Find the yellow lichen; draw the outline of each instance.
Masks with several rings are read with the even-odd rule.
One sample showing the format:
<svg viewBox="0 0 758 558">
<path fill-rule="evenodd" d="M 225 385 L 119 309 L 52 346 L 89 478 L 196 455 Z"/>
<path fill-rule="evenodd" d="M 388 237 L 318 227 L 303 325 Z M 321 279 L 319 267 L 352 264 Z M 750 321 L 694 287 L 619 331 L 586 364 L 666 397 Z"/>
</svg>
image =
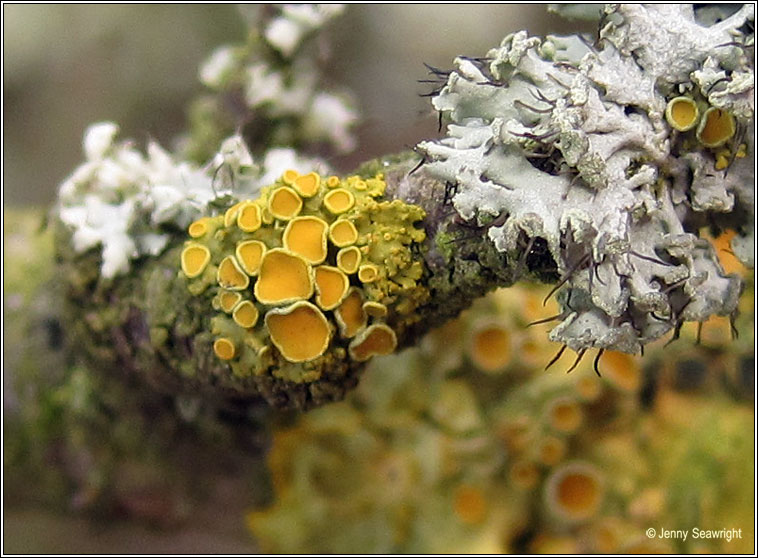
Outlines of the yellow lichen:
<svg viewBox="0 0 758 558">
<path fill-rule="evenodd" d="M 249 277 L 241 269 L 234 256 L 228 256 L 223 259 L 219 265 L 217 273 L 217 283 L 223 288 L 231 290 L 242 290 L 248 287 L 249 283 Z"/>
<path fill-rule="evenodd" d="M 293 253 L 300 255 L 309 263 L 314 265 L 322 263 L 326 259 L 327 253 L 327 238 L 328 224 L 320 218 L 312 216 L 304 216 L 292 219 L 288 224 L 283 234 L 284 247 Z"/>
<path fill-rule="evenodd" d="M 188 277 L 188 288 L 194 296 L 207 296 L 217 314 L 211 318 L 211 332 L 217 341 L 219 358 L 228 360 L 232 373 L 238 377 L 270 374 L 284 381 L 309 382 L 317 380 L 327 371 L 343 375 L 353 361 L 366 361 L 374 355 L 392 352 L 406 329 L 417 320 L 416 309 L 428 299 L 428 291 L 421 283 L 424 269 L 418 244 L 424 240 L 424 231 L 415 224 L 424 216 L 422 209 L 399 200 L 383 200 L 386 185 L 381 174 L 374 177 L 323 178 L 314 173 L 302 174 L 289 169 L 272 185 L 262 189 L 259 199 L 237 201 L 220 216 L 201 218 L 190 232 L 198 237 L 187 246 L 182 258 L 182 268 Z M 336 329 L 341 334 L 331 338 Z"/>
<path fill-rule="evenodd" d="M 500 371 L 510 363 L 512 356 L 511 337 L 507 328 L 500 324 L 490 323 L 476 328 L 472 335 L 469 347 L 469 355 L 476 366 L 483 371 L 492 373 Z"/>
<path fill-rule="evenodd" d="M 330 310 L 335 308 L 344 300 L 350 286 L 348 278 L 342 271 L 335 267 L 327 266 L 320 266 L 315 268 L 315 283 L 317 292 L 315 300 L 319 307 L 325 310 Z"/>
<path fill-rule="evenodd" d="M 234 343 L 230 339 L 226 338 L 220 338 L 215 340 L 213 347 L 214 352 L 220 359 L 225 360 L 229 360 L 233 359 L 236 353 L 236 349 Z"/>
<path fill-rule="evenodd" d="M 485 518 L 487 510 L 487 503 L 483 492 L 480 488 L 468 485 L 462 485 L 456 489 L 454 497 L 454 510 L 456 515 L 463 523 L 472 525 L 481 523 Z"/>
<path fill-rule="evenodd" d="M 236 222 L 237 220 L 237 225 L 242 231 L 249 232 L 253 232 L 259 229 L 262 223 L 261 209 L 258 205 L 252 202 L 247 202 L 238 208 Z"/>
<path fill-rule="evenodd" d="M 386 317 L 388 312 L 387 308 L 384 304 L 373 301 L 368 301 L 363 304 L 363 309 L 366 314 L 372 317 L 377 318 L 382 318 Z"/>
<path fill-rule="evenodd" d="M 285 184 L 289 185 L 293 185 L 296 179 L 300 176 L 299 172 L 293 169 L 289 169 L 284 171 L 282 175 L 282 180 Z"/>
<path fill-rule="evenodd" d="M 583 414 L 580 405 L 571 398 L 563 397 L 552 401 L 548 406 L 548 421 L 554 430 L 567 433 L 576 431 L 583 422 Z"/>
<path fill-rule="evenodd" d="M 358 233 L 354 224 L 350 221 L 346 219 L 339 219 L 330 225 L 329 230 L 329 238 L 334 245 L 340 248 L 354 244 L 358 238 Z"/>
<path fill-rule="evenodd" d="M 576 381 L 576 390 L 582 400 L 586 401 L 594 401 L 600 396 L 602 387 L 599 379 L 595 377 L 583 376 Z"/>
<path fill-rule="evenodd" d="M 303 204 L 302 200 L 296 192 L 291 188 L 283 186 L 273 191 L 270 196 L 268 205 L 268 209 L 272 216 L 278 219 L 285 220 L 289 220 L 295 217 L 300 213 Z"/>
<path fill-rule="evenodd" d="M 699 116 L 699 110 L 695 101 L 688 97 L 681 96 L 670 100 L 667 105 L 665 115 L 668 122 L 675 129 L 681 131 L 687 131 L 693 128 L 697 124 Z"/>
<path fill-rule="evenodd" d="M 370 326 L 359 334 L 350 344 L 349 351 L 352 358 L 357 361 L 364 361 L 369 359 L 374 356 L 385 355 L 392 353 L 395 349 L 397 345 L 397 339 L 394 331 L 384 324 L 375 324 Z"/>
<path fill-rule="evenodd" d="M 335 311 L 335 316 L 339 326 L 341 335 L 345 338 L 352 338 L 367 324 L 367 317 L 362 307 L 362 297 L 360 291 L 356 288 L 351 288 L 347 296 L 341 304 Z"/>
<path fill-rule="evenodd" d="M 325 207 L 333 214 L 341 214 L 346 212 L 354 206 L 355 202 L 355 195 L 347 189 L 341 188 L 333 189 L 325 195 L 323 202 Z"/>
<path fill-rule="evenodd" d="M 632 392 L 636 391 L 640 388 L 642 381 L 642 370 L 640 360 L 642 358 L 616 351 L 605 351 L 601 361 L 603 374 L 603 377 L 608 379 L 614 386 L 624 391 Z"/>
<path fill-rule="evenodd" d="M 185 247 L 181 254 L 181 269 L 188 278 L 193 278 L 199 276 L 204 271 L 210 260 L 210 251 L 204 245 L 191 243 Z"/>
<path fill-rule="evenodd" d="M 366 264 L 360 266 L 358 270 L 358 276 L 359 280 L 363 283 L 370 283 L 377 280 L 379 277 L 379 271 L 378 267 L 372 264 Z"/>
<path fill-rule="evenodd" d="M 729 165 L 732 154 L 728 149 L 723 149 L 716 153 L 715 158 L 714 168 L 717 170 L 722 170 L 728 167 Z"/>
<path fill-rule="evenodd" d="M 349 247 L 343 248 L 336 254 L 337 266 L 344 272 L 349 275 L 354 273 L 358 270 L 361 259 L 361 252 L 356 246 L 350 246 Z"/>
<path fill-rule="evenodd" d="M 225 227 L 229 227 L 235 222 L 239 208 L 248 202 L 244 200 L 235 204 L 225 211 L 223 222 Z"/>
<path fill-rule="evenodd" d="M 204 217 L 192 223 L 188 228 L 188 234 L 193 238 L 200 238 L 208 232 L 208 218 Z"/>
<path fill-rule="evenodd" d="M 244 328 L 251 328 L 255 326 L 259 317 L 259 313 L 256 307 L 251 301 L 246 300 L 239 303 L 233 310 L 233 319 L 238 325 Z"/>
<path fill-rule="evenodd" d="M 556 515 L 566 520 L 573 521 L 585 520 L 595 515 L 602 501 L 603 492 L 601 478 L 595 468 L 587 464 L 573 463 L 562 467 L 554 472 L 548 480 L 545 494 L 547 507 Z"/>
<path fill-rule="evenodd" d="M 562 439 L 555 436 L 548 436 L 539 443 L 538 450 L 538 458 L 541 463 L 548 466 L 553 466 L 562 460 L 566 453 L 566 442 Z"/>
<path fill-rule="evenodd" d="M 237 260 L 244 271 L 249 275 L 254 276 L 258 274 L 263 257 L 266 252 L 266 246 L 263 242 L 255 240 L 250 240 L 242 242 L 237 245 L 235 252 Z"/>
<path fill-rule="evenodd" d="M 254 290 L 256 299 L 265 304 L 282 304 L 291 302 L 295 300 L 306 300 L 313 294 L 313 280 L 311 274 L 311 268 L 303 258 L 284 249 L 273 249 L 266 252 L 261 263 L 258 280 L 255 285 Z"/>
<path fill-rule="evenodd" d="M 265 322 L 271 336 L 271 340 L 287 361 L 295 363 L 313 360 L 323 354 L 329 344 L 331 337 L 331 329 L 326 318 L 317 307 L 306 301 L 302 301 L 285 308 L 271 310 L 266 314 Z"/>
<path fill-rule="evenodd" d="M 219 301 L 219 305 L 222 310 L 227 313 L 231 313 L 236 305 L 242 300 L 242 296 L 239 292 L 222 290 L 218 295 Z"/>
<path fill-rule="evenodd" d="M 721 146 L 725 143 L 734 135 L 736 127 L 734 117 L 728 112 L 719 108 L 711 107 L 704 114 L 697 129 L 696 135 L 698 139 L 704 146 L 712 148 Z"/>
<path fill-rule="evenodd" d="M 293 187 L 302 197 L 307 198 L 313 197 L 319 191 L 320 185 L 320 178 L 318 174 L 314 172 L 312 172 L 305 175 L 299 176 L 295 179 L 292 185 Z"/>
</svg>

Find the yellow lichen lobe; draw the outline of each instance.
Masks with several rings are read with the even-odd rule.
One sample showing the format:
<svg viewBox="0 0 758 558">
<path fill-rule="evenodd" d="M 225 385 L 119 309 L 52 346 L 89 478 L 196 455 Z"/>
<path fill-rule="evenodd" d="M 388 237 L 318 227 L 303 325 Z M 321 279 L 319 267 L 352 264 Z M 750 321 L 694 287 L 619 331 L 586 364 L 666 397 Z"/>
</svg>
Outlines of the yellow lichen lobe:
<svg viewBox="0 0 758 558">
<path fill-rule="evenodd" d="M 706 111 L 701 120 L 696 133 L 698 140 L 705 146 L 710 148 L 721 146 L 733 136 L 735 132 L 735 122 L 733 116 L 728 112 L 720 108 L 712 107 Z"/>
<path fill-rule="evenodd" d="M 236 353 L 236 349 L 233 341 L 227 338 L 219 338 L 214 341 L 213 348 L 214 352 L 220 359 L 225 360 L 229 360 L 233 359 Z"/>
<path fill-rule="evenodd" d="M 346 219 L 339 219 L 330 225 L 329 230 L 329 238 L 334 245 L 340 248 L 354 244 L 358 238 L 358 233 L 354 224 L 350 221 Z"/>
<path fill-rule="evenodd" d="M 224 218 L 224 227 L 230 227 L 234 223 L 237 216 L 237 213 L 240 207 L 248 201 L 244 200 L 239 202 L 238 202 L 225 211 Z"/>
<path fill-rule="evenodd" d="M 501 370 L 509 364 L 512 358 L 511 337 L 509 331 L 501 324 L 492 323 L 477 328 L 473 333 L 470 344 L 469 353 L 472 360 L 479 369 L 488 372 L 496 372 Z"/>
<path fill-rule="evenodd" d="M 210 260 L 210 252 L 206 246 L 194 243 L 189 243 L 184 249 L 181 254 L 181 267 L 186 277 L 191 278 L 197 277 L 204 271 Z"/>
<path fill-rule="evenodd" d="M 315 268 L 314 274 L 317 293 L 315 300 L 319 307 L 325 310 L 330 310 L 336 308 L 346 296 L 350 285 L 347 277 L 342 271 L 337 268 L 329 266 L 320 266 Z"/>
<path fill-rule="evenodd" d="M 208 222 L 209 218 L 205 217 L 192 223 L 188 228 L 188 234 L 193 238 L 199 238 L 206 234 L 208 230 Z"/>
<path fill-rule="evenodd" d="M 219 265 L 217 273 L 217 283 L 223 288 L 231 290 L 242 290 L 248 287 L 249 283 L 249 277 L 240 268 L 234 256 L 228 256 L 223 259 Z"/>
<path fill-rule="evenodd" d="M 237 226 L 242 230 L 246 232 L 253 232 L 259 229 L 262 224 L 261 208 L 255 202 L 246 202 L 237 210 Z"/>
<path fill-rule="evenodd" d="M 352 338 L 366 325 L 367 317 L 362 307 L 362 299 L 361 292 L 355 288 L 351 288 L 347 296 L 335 311 L 335 315 L 343 338 Z"/>
<path fill-rule="evenodd" d="M 715 170 L 722 170 L 728 167 L 730 159 L 729 158 L 731 154 L 728 150 L 723 150 L 716 154 L 716 158 L 714 166 Z"/>
<path fill-rule="evenodd" d="M 240 326 L 244 328 L 251 328 L 255 326 L 259 317 L 259 313 L 253 302 L 246 300 L 241 302 L 234 308 L 233 315 L 234 321 Z"/>
<path fill-rule="evenodd" d="M 699 110 L 695 101 L 688 97 L 681 96 L 670 100 L 666 108 L 665 116 L 669 124 L 678 131 L 687 131 L 693 128 L 697 124 L 699 116 Z"/>
<path fill-rule="evenodd" d="M 331 176 L 327 179 L 326 184 L 328 188 L 335 188 L 340 185 L 340 181 L 339 177 L 335 176 Z"/>
<path fill-rule="evenodd" d="M 273 249 L 266 252 L 263 257 L 259 272 L 259 278 L 254 287 L 255 297 L 264 304 L 281 304 L 310 298 L 313 293 L 313 281 L 309 264 L 300 256 L 283 249 Z"/>
<path fill-rule="evenodd" d="M 268 209 L 273 217 L 283 220 L 289 220 L 295 217 L 300 213 L 303 204 L 302 200 L 292 188 L 283 186 L 274 190 L 269 197 Z"/>
<path fill-rule="evenodd" d="M 271 310 L 266 314 L 265 323 L 271 336 L 271 340 L 286 360 L 295 363 L 313 360 L 323 354 L 329 344 L 331 337 L 331 329 L 327 320 L 317 307 L 306 301 L 302 301 L 285 308 Z"/>
<path fill-rule="evenodd" d="M 282 181 L 286 184 L 293 185 L 296 180 L 300 175 L 298 171 L 293 169 L 289 169 L 284 171 L 282 175 Z"/>
<path fill-rule="evenodd" d="M 293 188 L 303 197 L 308 198 L 312 197 L 318 193 L 320 186 L 320 178 L 318 174 L 314 172 L 312 172 L 305 175 L 299 176 L 293 182 Z"/>
<path fill-rule="evenodd" d="M 365 361 L 374 356 L 386 355 L 392 353 L 397 345 L 397 339 L 394 331 L 384 324 L 374 324 L 362 332 L 350 343 L 349 352 L 352 358 L 357 361 Z"/>
<path fill-rule="evenodd" d="M 341 214 L 351 209 L 355 203 L 355 197 L 353 193 L 344 188 L 338 188 L 330 191 L 324 196 L 323 205 L 333 214 Z"/>
<path fill-rule="evenodd" d="M 238 243 L 235 252 L 238 261 L 245 272 L 249 275 L 253 276 L 258 274 L 263 257 L 266 252 L 266 246 L 263 242 L 255 240 L 251 240 Z"/>
<path fill-rule="evenodd" d="M 379 271 L 376 265 L 370 264 L 366 264 L 360 266 L 358 270 L 358 276 L 359 280 L 363 283 L 369 283 L 373 282 L 377 280 L 379 276 Z"/>
<path fill-rule="evenodd" d="M 387 308 L 384 304 L 373 301 L 368 301 L 363 304 L 363 309 L 366 314 L 372 317 L 377 318 L 385 318 L 388 312 Z"/>
<path fill-rule="evenodd" d="M 337 265 L 341 270 L 347 274 L 352 274 L 357 271 L 361 260 L 361 252 L 356 246 L 350 246 L 340 249 L 337 255 Z"/>
<path fill-rule="evenodd" d="M 322 263 L 327 257 L 327 235 L 328 227 L 326 222 L 320 218 L 312 216 L 303 216 L 292 219 L 288 224 L 283 235 L 284 247 L 290 251 L 303 257 L 308 263 L 316 265 Z"/>
<path fill-rule="evenodd" d="M 219 303 L 220 307 L 223 311 L 227 313 L 231 313 L 236 305 L 242 300 L 242 296 L 239 292 L 222 290 L 219 294 Z"/>
</svg>

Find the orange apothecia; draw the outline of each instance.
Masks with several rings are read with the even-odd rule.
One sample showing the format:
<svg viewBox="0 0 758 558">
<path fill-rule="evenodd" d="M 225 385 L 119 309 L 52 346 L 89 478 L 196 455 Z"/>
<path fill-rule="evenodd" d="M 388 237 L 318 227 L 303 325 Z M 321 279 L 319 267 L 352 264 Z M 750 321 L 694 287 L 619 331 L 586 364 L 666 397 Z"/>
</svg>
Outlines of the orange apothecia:
<svg viewBox="0 0 758 558">
<path fill-rule="evenodd" d="M 381 174 L 374 177 L 323 178 L 315 173 L 301 174 L 288 169 L 276 183 L 263 189 L 259 199 L 238 201 L 221 215 L 204 217 L 189 226 L 190 238 L 181 254 L 181 270 L 193 295 L 207 297 L 215 314 L 210 320 L 214 352 L 239 377 L 268 374 L 297 383 L 317 380 L 325 373 L 339 374 L 376 356 L 394 352 L 406 328 L 419 319 L 415 310 L 429 298 L 422 281 L 424 270 L 419 248 L 426 235 L 417 224 L 425 216 L 422 208 L 397 200 L 383 200 L 386 185 Z"/>
</svg>

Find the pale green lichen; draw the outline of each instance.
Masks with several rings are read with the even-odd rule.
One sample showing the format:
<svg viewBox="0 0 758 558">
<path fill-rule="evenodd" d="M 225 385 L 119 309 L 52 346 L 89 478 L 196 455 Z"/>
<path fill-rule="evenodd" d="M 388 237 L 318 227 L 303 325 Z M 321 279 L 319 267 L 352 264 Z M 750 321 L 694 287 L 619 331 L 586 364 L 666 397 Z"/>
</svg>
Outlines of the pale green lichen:
<svg viewBox="0 0 758 558">
<path fill-rule="evenodd" d="M 355 366 L 376 355 L 392 353 L 405 330 L 419 319 L 416 309 L 427 302 L 429 294 L 423 283 L 424 266 L 418 252 L 426 234 L 415 225 L 425 216 L 421 208 L 398 200 L 382 201 L 386 185 L 381 175 L 370 178 L 352 176 L 342 180 L 334 176 L 324 179 L 313 173 L 303 175 L 289 169 L 276 183 L 262 190 L 260 198 L 235 203 L 222 215 L 203 218 L 203 226 L 214 233 L 194 237 L 185 246 L 185 262 L 182 268 L 191 292 L 207 299 L 220 313 L 212 318 L 210 330 L 216 338 L 215 353 L 228 362 L 237 378 L 266 375 L 297 382 L 312 382 L 329 373 Z M 242 323 L 236 314 L 244 304 L 255 309 L 255 318 Z M 328 233 L 335 224 L 349 225 L 338 243 Z M 262 218 L 252 226 L 240 216 L 245 210 Z M 349 264 L 359 272 L 352 275 L 344 260 L 345 249 L 356 259 Z M 362 308 L 368 304 L 372 310 L 367 317 Z M 210 263 L 199 256 L 210 253 Z M 242 294 L 238 300 L 229 290 Z"/>
</svg>

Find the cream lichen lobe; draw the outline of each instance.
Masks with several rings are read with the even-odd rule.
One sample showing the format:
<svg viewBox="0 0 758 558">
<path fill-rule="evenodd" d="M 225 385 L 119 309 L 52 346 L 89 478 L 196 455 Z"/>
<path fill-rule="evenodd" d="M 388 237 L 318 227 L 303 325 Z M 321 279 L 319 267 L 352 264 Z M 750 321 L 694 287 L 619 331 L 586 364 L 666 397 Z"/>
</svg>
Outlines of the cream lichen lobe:
<svg viewBox="0 0 758 558">
<path fill-rule="evenodd" d="M 453 186 L 452 204 L 460 218 L 485 232 L 495 249 L 511 262 L 520 261 L 537 241 L 546 244 L 557 269 L 563 311 L 549 337 L 581 352 L 593 347 L 631 352 L 672 330 L 676 336 L 684 321 L 703 321 L 713 314 L 728 315 L 736 309 L 741 279 L 724 271 L 703 231 L 734 230 L 732 249 L 747 266 L 753 265 L 754 123 L 753 5 L 731 10 L 719 23 L 700 22 L 692 5 L 615 5 L 605 8 L 596 44 L 579 37 L 529 37 L 525 31 L 509 35 L 483 58 L 458 57 L 451 72 L 433 71 L 441 82 L 432 104 L 448 120 L 447 137 L 417 146 L 425 155 L 425 173 Z"/>
<path fill-rule="evenodd" d="M 218 215 L 202 217 L 187 227 L 189 237 L 181 253 L 180 272 L 191 294 L 207 300 L 209 311 L 207 326 L 213 336 L 213 351 L 219 360 L 228 363 L 232 375 L 240 379 L 267 376 L 294 383 L 312 383 L 326 375 L 340 378 L 377 355 L 392 354 L 406 330 L 420 319 L 416 310 L 429 300 L 429 290 L 423 285 L 424 265 L 419 252 L 426 233 L 415 225 L 426 215 L 420 207 L 397 200 L 384 200 L 386 185 L 381 174 L 368 178 L 357 176 L 324 178 L 315 173 L 302 174 L 288 169 L 256 199 L 241 200 Z"/>
</svg>

